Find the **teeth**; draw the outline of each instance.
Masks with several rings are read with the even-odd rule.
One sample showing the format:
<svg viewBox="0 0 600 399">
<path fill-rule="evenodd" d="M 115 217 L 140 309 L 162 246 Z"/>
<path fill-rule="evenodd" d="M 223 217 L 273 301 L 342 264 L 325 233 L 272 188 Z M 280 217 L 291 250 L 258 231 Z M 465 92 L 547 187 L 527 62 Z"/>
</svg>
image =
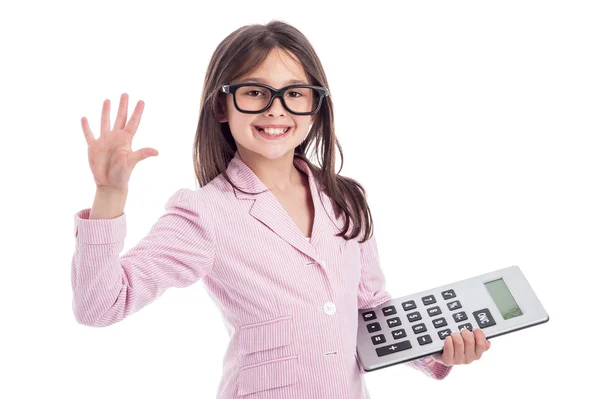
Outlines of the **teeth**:
<svg viewBox="0 0 600 399">
<path fill-rule="evenodd" d="M 290 128 L 263 128 L 257 127 L 257 128 L 259 131 L 264 132 L 268 134 L 279 135 L 285 133 Z"/>
</svg>

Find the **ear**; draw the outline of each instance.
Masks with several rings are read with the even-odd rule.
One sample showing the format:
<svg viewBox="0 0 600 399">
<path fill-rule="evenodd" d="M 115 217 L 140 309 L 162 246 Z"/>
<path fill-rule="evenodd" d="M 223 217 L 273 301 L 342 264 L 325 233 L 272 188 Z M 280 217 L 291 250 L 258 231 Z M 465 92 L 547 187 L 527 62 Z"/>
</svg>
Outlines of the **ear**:
<svg viewBox="0 0 600 399">
<path fill-rule="evenodd" d="M 226 105 L 221 101 L 219 99 L 219 108 L 220 112 L 217 114 L 218 120 L 221 123 L 227 122 L 228 120 L 225 109 L 226 109 Z"/>
</svg>

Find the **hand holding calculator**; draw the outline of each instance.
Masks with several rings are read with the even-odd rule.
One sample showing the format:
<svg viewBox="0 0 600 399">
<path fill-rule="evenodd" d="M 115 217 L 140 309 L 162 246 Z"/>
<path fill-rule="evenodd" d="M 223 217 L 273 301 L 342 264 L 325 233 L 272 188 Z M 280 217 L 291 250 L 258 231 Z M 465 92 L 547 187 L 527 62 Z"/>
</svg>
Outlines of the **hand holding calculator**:
<svg viewBox="0 0 600 399">
<path fill-rule="evenodd" d="M 517 265 L 425 291 L 387 301 L 372 309 L 359 309 L 358 316 L 357 352 L 360 363 L 366 372 L 417 359 L 442 351 L 445 338 L 455 331 L 459 331 L 464 327 L 472 331 L 474 326 L 481 328 L 488 339 L 494 337 L 547 322 L 550 318 Z"/>
</svg>

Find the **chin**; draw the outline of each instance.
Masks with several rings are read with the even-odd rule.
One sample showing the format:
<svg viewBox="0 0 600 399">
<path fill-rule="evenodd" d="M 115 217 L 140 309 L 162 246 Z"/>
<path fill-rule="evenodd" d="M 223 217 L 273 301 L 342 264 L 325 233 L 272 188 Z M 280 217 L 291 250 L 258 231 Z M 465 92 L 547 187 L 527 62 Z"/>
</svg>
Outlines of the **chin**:
<svg viewBox="0 0 600 399">
<path fill-rule="evenodd" d="M 263 146 L 259 146 L 252 151 L 266 159 L 274 160 L 278 159 L 294 151 L 294 148 L 264 148 Z"/>
</svg>

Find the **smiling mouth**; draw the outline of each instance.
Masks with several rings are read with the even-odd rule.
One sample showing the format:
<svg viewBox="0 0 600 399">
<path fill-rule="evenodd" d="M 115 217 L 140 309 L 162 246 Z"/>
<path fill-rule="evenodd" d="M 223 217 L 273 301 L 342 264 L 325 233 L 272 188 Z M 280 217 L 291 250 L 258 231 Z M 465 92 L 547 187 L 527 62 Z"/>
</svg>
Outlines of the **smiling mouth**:
<svg viewBox="0 0 600 399">
<path fill-rule="evenodd" d="M 292 127 L 282 128 L 262 128 L 257 126 L 253 126 L 254 128 L 260 132 L 268 135 L 275 136 L 282 135 L 288 132 L 291 128 Z"/>
</svg>

